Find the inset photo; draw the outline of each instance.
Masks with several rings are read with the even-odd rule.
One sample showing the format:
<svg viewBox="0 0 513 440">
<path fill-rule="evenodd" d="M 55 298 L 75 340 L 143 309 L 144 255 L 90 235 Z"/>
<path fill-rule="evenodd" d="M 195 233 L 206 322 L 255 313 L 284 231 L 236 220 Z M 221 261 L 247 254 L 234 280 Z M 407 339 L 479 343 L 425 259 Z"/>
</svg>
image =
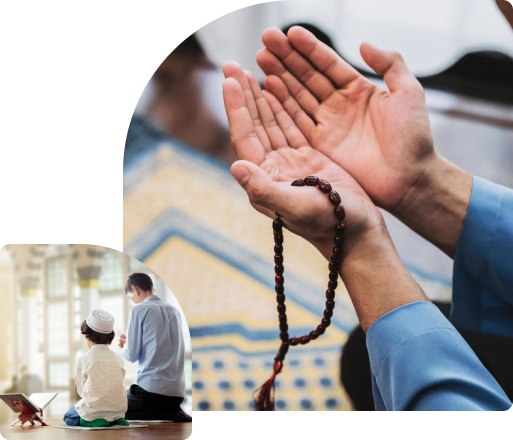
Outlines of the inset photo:
<svg viewBox="0 0 513 440">
<path fill-rule="evenodd" d="M 0 432 L 7 438 L 14 439 L 37 429 L 38 437 L 50 439 L 96 437 L 94 433 L 81 433 L 77 431 L 116 430 L 115 438 L 128 438 L 131 430 L 136 430 L 141 438 L 167 438 L 181 440 L 188 438 L 192 431 L 192 359 L 190 335 L 185 317 L 176 297 L 159 275 L 131 256 L 102 246 L 75 244 L 44 245 L 36 244 L 12 244 L 0 249 L 0 340 Z"/>
</svg>

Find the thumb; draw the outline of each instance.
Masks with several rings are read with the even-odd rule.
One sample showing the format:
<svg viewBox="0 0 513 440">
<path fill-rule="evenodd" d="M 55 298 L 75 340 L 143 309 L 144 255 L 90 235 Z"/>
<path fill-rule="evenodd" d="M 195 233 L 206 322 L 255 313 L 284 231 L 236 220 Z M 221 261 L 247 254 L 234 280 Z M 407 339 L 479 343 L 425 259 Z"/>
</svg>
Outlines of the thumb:
<svg viewBox="0 0 513 440">
<path fill-rule="evenodd" d="M 289 192 L 290 184 L 275 182 L 268 173 L 258 166 L 249 161 L 239 160 L 234 163 L 231 168 L 231 174 L 239 184 L 246 192 L 251 203 L 256 209 L 272 218 L 275 218 L 275 212 L 285 215 L 289 214 L 293 209 Z"/>
<path fill-rule="evenodd" d="M 361 55 L 366 64 L 374 70 L 377 74 L 382 75 L 387 86 L 391 92 L 399 91 L 401 90 L 410 93 L 423 92 L 422 86 L 408 68 L 401 55 L 397 52 L 387 51 L 381 50 L 368 43 L 363 43 L 360 48 Z"/>
</svg>

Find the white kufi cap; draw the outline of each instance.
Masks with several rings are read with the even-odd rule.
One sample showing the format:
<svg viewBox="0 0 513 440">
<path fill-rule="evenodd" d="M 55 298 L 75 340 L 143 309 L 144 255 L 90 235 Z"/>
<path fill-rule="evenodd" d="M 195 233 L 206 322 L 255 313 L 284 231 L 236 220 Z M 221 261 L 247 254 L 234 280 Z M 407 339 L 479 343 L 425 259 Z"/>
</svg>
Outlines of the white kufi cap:
<svg viewBox="0 0 513 440">
<path fill-rule="evenodd" d="M 88 327 L 97 332 L 107 334 L 112 332 L 114 327 L 114 317 L 109 313 L 105 311 L 101 310 L 93 310 L 86 320 Z"/>
</svg>

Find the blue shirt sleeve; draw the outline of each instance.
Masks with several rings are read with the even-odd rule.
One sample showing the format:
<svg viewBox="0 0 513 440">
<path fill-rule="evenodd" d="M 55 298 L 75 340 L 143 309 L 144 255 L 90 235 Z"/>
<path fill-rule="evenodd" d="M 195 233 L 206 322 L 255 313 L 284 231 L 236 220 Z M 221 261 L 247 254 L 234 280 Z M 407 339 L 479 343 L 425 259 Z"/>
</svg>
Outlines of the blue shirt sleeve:
<svg viewBox="0 0 513 440">
<path fill-rule="evenodd" d="M 453 277 L 453 304 L 451 320 L 456 327 L 480 332 L 513 337 L 513 190 L 474 176 L 470 204 L 455 255 Z"/>
<path fill-rule="evenodd" d="M 125 359 L 130 362 L 134 363 L 138 361 L 140 357 L 142 346 L 142 314 L 136 305 L 132 311 L 128 326 L 127 333 L 127 340 L 125 348 L 122 354 Z"/>
<path fill-rule="evenodd" d="M 384 315 L 374 322 L 367 332 L 367 346 L 370 358 L 374 401 L 376 410 L 505 410 L 511 407 L 511 403 L 502 389 L 454 327 L 432 303 L 420 301 L 404 305 Z"/>
</svg>

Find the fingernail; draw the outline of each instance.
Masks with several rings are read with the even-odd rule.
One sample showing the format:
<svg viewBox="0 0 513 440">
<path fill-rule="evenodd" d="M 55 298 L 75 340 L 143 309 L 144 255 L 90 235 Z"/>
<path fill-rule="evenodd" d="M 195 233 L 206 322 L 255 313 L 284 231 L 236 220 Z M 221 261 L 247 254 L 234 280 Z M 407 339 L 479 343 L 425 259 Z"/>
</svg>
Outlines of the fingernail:
<svg viewBox="0 0 513 440">
<path fill-rule="evenodd" d="M 240 166 L 233 169 L 232 170 L 232 175 L 241 186 L 245 185 L 248 180 L 250 176 L 250 175 L 246 167 L 242 166 Z"/>
</svg>

